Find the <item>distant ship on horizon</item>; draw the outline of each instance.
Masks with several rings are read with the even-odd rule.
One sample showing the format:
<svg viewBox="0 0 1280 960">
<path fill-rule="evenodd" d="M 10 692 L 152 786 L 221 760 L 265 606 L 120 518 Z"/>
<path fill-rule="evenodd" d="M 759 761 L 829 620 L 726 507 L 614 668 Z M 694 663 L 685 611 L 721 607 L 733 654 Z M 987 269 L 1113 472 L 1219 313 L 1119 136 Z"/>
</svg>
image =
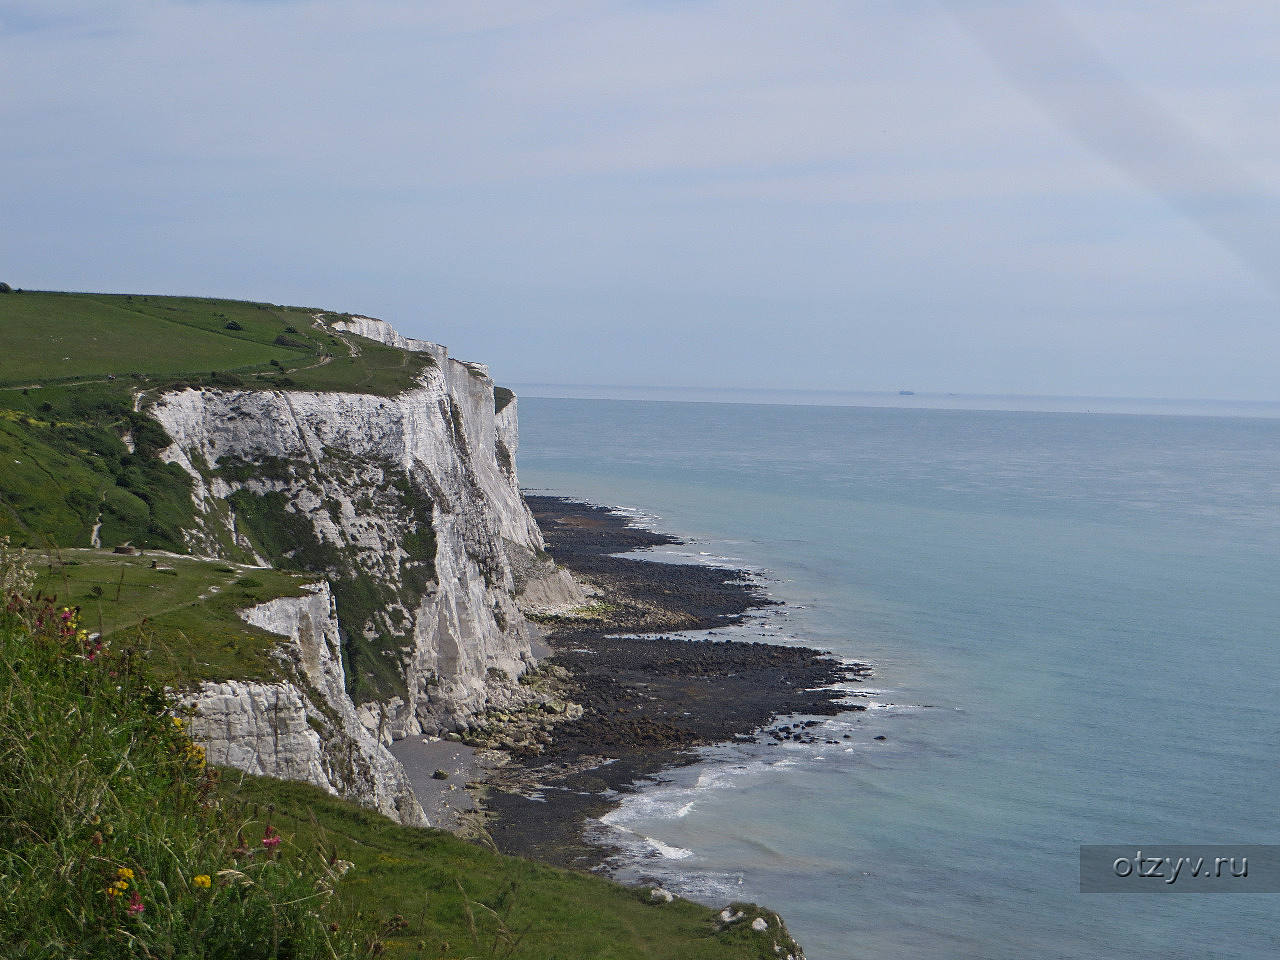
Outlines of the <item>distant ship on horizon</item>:
<svg viewBox="0 0 1280 960">
<path fill-rule="evenodd" d="M 915 395 L 915 392 L 911 390 L 900 390 L 899 393 L 900 396 L 911 396 Z"/>
</svg>

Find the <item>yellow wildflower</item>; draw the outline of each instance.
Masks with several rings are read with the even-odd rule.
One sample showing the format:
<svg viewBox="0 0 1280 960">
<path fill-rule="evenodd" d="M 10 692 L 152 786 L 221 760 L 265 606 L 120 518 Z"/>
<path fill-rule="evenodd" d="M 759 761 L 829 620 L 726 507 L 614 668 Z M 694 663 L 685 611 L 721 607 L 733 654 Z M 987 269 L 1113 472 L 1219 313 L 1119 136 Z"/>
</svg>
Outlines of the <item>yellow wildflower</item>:
<svg viewBox="0 0 1280 960">
<path fill-rule="evenodd" d="M 206 754 L 204 748 L 198 745 L 192 743 L 188 743 L 184 750 L 185 760 L 188 765 L 196 769 L 203 769 L 206 764 Z"/>
<path fill-rule="evenodd" d="M 134 872 L 131 868 L 125 867 L 120 867 L 117 871 L 117 877 L 124 880 L 132 880 L 135 876 Z"/>
<path fill-rule="evenodd" d="M 199 888 L 206 889 L 211 888 L 211 876 L 204 874 L 194 876 L 193 881 L 194 885 Z"/>
<path fill-rule="evenodd" d="M 118 893 L 128 889 L 129 885 L 124 879 L 120 879 L 113 882 L 111 886 Z"/>
</svg>

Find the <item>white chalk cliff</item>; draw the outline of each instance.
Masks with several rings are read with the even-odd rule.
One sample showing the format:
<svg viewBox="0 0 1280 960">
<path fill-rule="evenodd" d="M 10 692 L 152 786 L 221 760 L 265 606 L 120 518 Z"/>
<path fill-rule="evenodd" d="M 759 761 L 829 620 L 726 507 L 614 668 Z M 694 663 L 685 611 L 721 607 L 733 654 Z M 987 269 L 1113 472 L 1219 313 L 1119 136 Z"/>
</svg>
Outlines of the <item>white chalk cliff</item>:
<svg viewBox="0 0 1280 960">
<path fill-rule="evenodd" d="M 346 690 L 339 629 L 329 585 L 323 582 L 309 586 L 307 596 L 278 598 L 252 607 L 241 614 L 247 622 L 288 639 L 276 649 L 283 666 L 282 679 L 275 682 L 247 681 L 206 682 L 183 699 L 192 712 L 188 729 L 193 739 L 205 747 L 208 762 L 257 774 L 307 782 L 336 794 L 355 798 L 403 824 L 427 825 L 427 819 L 415 797 L 404 767 L 360 721 Z"/>
<path fill-rule="evenodd" d="M 509 700 L 518 677 L 534 662 L 531 646 L 538 632 L 524 613 L 560 609 L 582 602 L 582 588 L 546 557 L 540 533 L 520 494 L 513 464 L 518 440 L 515 398 L 497 401 L 486 367 L 451 360 L 443 346 L 402 337 L 382 321 L 356 317 L 329 328 L 430 356 L 413 389 L 392 397 L 336 392 L 189 389 L 163 395 L 148 409 L 174 441 L 161 456 L 191 473 L 200 522 L 190 539 L 193 553 L 306 569 L 327 580 L 306 603 L 282 598 L 252 609 L 245 619 L 290 639 L 282 642 L 298 679 L 275 684 L 207 684 L 198 695 L 197 736 L 208 744 L 212 762 L 316 783 L 414 823 L 422 816 L 404 789 L 403 772 L 384 747 L 395 738 L 455 730 L 488 706 Z"/>
</svg>

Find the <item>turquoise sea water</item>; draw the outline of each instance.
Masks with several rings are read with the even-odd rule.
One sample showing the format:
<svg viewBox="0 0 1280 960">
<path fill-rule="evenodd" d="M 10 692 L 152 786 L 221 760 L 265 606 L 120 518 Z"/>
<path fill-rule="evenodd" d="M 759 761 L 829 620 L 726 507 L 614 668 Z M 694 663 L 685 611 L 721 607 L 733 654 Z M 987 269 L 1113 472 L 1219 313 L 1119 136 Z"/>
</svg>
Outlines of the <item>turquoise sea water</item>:
<svg viewBox="0 0 1280 960">
<path fill-rule="evenodd" d="M 1280 956 L 1280 895 L 1082 895 L 1077 891 L 1080 843 L 1280 843 L 1280 642 L 1280 421 L 1273 419 L 522 398 L 519 467 L 523 485 L 641 511 L 655 527 L 692 538 L 666 559 L 722 559 L 759 571 L 784 606 L 732 633 L 815 645 L 874 664 L 876 674 L 859 692 L 871 709 L 826 724 L 840 746 L 725 746 L 630 797 L 598 830 L 636 852 L 622 877 L 653 877 L 712 904 L 751 898 L 781 911 L 812 960 L 847 958 L 1272 958 Z"/>
</svg>

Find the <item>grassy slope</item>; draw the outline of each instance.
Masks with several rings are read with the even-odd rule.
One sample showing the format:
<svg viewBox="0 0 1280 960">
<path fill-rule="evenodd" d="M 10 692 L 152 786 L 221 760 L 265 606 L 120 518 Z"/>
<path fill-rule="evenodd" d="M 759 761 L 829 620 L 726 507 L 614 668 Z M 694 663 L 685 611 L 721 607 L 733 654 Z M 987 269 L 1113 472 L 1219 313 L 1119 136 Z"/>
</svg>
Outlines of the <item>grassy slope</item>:
<svg viewBox="0 0 1280 960">
<path fill-rule="evenodd" d="M 275 597 L 300 595 L 302 584 L 316 580 L 314 576 L 236 566 L 197 558 L 116 555 L 104 550 L 64 549 L 31 555 L 31 562 L 38 575 L 35 588 L 64 605 L 80 606 L 86 627 L 144 651 L 157 678 L 171 684 L 194 680 L 269 679 L 277 673 L 268 652 L 281 638 L 244 622 L 236 611 Z"/>
<path fill-rule="evenodd" d="M 0 390 L 0 534 L 31 545 L 89 545 L 92 527 L 101 515 L 101 542 L 111 545 L 133 539 L 140 545 L 181 550 L 181 530 L 192 522 L 193 512 L 189 478 L 176 466 L 162 463 L 154 454 L 170 442 L 156 422 L 133 411 L 133 398 L 124 383 L 88 382 L 25 390 Z M 121 438 L 126 434 L 132 437 L 136 448 L 131 452 Z"/>
<path fill-rule="evenodd" d="M 784 943 L 771 913 L 751 907 L 745 921 L 717 933 L 714 910 L 683 900 L 658 905 L 647 899 L 648 890 L 627 888 L 592 875 L 568 871 L 497 854 L 440 831 L 403 828 L 377 814 L 336 799 L 307 785 L 227 773 L 223 779 L 229 794 L 252 809 L 271 810 L 273 821 L 299 853 L 318 851 L 355 863 L 340 889 L 344 906 L 371 917 L 401 916 L 404 925 L 387 933 L 388 952 L 393 956 L 436 957 L 495 956 L 541 960 L 560 958 L 713 960 L 717 958 L 777 958 L 772 943 Z M 762 935 L 749 929 L 750 917 L 767 917 L 771 931 Z M 474 919 L 474 937 L 468 907 Z"/>
<path fill-rule="evenodd" d="M 408 828 L 309 786 L 224 772 L 223 793 L 240 813 L 238 831 L 247 838 L 261 835 L 268 821 L 285 836 L 289 862 L 314 864 L 339 858 L 356 864 L 338 886 L 335 908 L 343 918 L 383 942 L 390 956 L 550 958 L 772 958 L 777 928 L 762 936 L 742 922 L 718 932 L 714 910 L 687 902 L 652 903 L 644 890 L 629 889 L 600 878 L 506 857 L 439 831 Z M 33 589 L 58 596 L 52 607 L 79 604 L 84 627 L 104 629 L 109 651 L 103 671 L 142 657 L 146 677 L 136 676 L 137 692 L 121 701 L 126 712 L 147 699 L 147 682 L 180 685 L 196 680 L 270 675 L 269 648 L 279 639 L 238 620 L 236 608 L 273 596 L 297 594 L 305 576 L 184 557 L 117 555 L 106 551 L 66 549 L 26 554 L 37 576 Z M 116 852 L 119 863 L 159 871 L 152 854 L 163 854 L 175 824 L 132 808 L 127 774 L 138 771 L 109 762 L 116 745 L 110 724 L 93 719 L 103 756 L 82 737 L 75 747 L 101 771 L 110 771 L 110 783 L 50 769 L 52 758 L 30 767 L 25 777 L 44 776 L 88 797 L 114 796 L 115 811 L 108 819 L 120 826 L 137 819 L 130 853 Z M 57 838 L 59 850 L 83 845 L 89 826 Z M 8 733 L 16 741 L 23 740 L 22 711 L 10 711 Z M 41 908 L 57 909 L 57 886 L 44 888 Z M 50 757 L 66 754 L 69 746 L 49 743 Z M 199 891 L 185 891 L 182 902 L 199 899 Z M 186 869 L 212 872 L 217 862 Z M 19 644 L 12 651 L 18 663 L 26 657 Z M 774 924 L 771 914 L 752 908 L 746 916 L 764 915 Z M 154 884 L 147 886 L 149 903 L 156 900 Z M 57 816 L 74 818 L 74 812 L 60 808 Z"/>
<path fill-rule="evenodd" d="M 240 810 L 210 803 L 217 781 L 200 751 L 167 712 L 166 697 L 128 648 L 100 645 L 48 603 L 24 601 L 20 586 L 16 592 L 0 594 L 0 957 L 37 959 L 79 957 L 112 960 L 143 957 L 174 960 L 349 960 L 369 956 L 367 937 L 318 886 L 329 872 L 320 858 L 281 856 L 257 839 L 270 836 L 264 828 L 244 836 Z M 0 552 L 0 587 L 6 583 L 5 557 Z"/>
</svg>

